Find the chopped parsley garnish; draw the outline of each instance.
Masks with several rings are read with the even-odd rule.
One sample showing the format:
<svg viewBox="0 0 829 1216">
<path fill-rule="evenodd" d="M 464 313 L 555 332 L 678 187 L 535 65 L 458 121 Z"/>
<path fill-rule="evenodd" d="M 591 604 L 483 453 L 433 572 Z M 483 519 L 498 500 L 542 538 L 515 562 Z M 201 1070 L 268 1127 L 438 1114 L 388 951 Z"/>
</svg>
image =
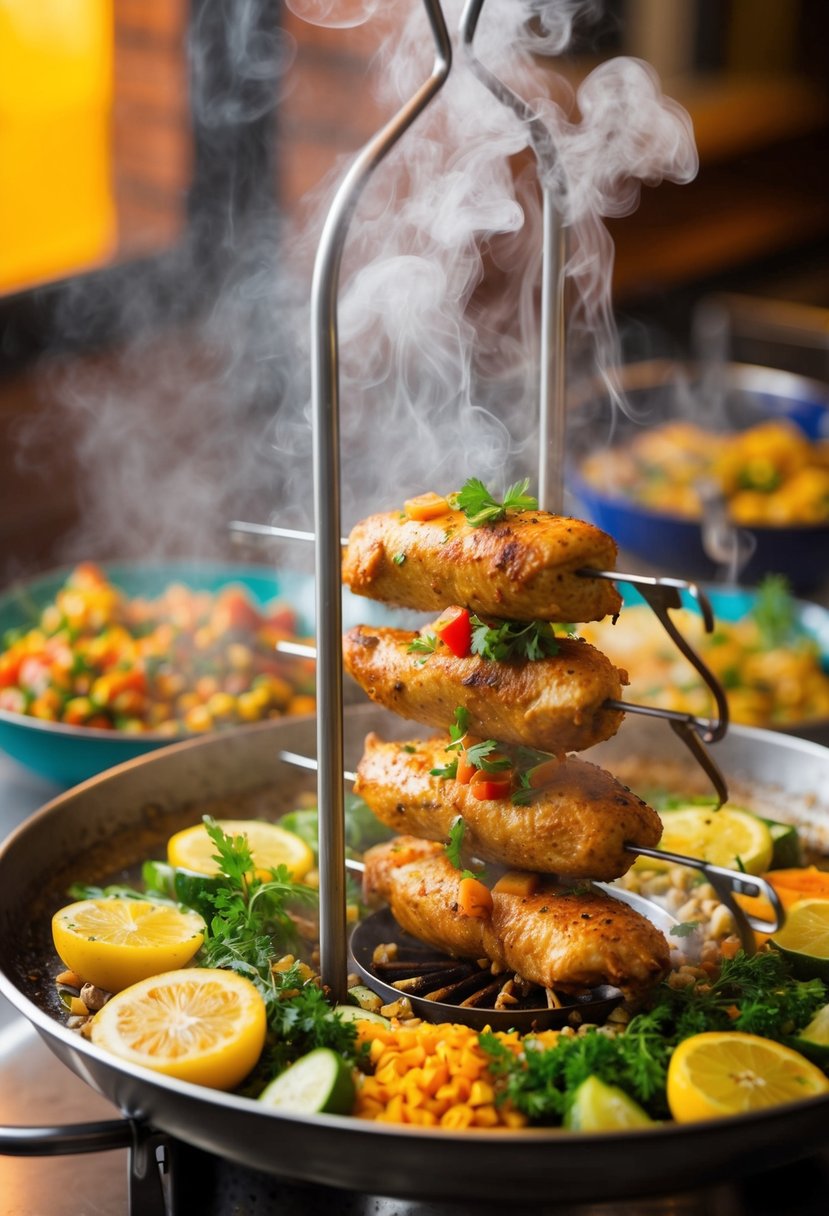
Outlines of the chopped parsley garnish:
<svg viewBox="0 0 829 1216">
<path fill-rule="evenodd" d="M 480 878 L 484 871 L 473 872 L 463 866 L 462 853 L 463 842 L 466 826 L 462 816 L 457 816 L 450 828 L 449 838 L 444 847 L 444 852 L 448 859 L 455 868 L 461 871 L 461 878 Z"/>
<path fill-rule="evenodd" d="M 427 632 L 414 638 L 407 648 L 407 653 L 416 653 L 424 656 L 418 661 L 418 665 L 422 665 L 431 654 L 435 653 L 440 642 L 436 634 Z"/>
<path fill-rule="evenodd" d="M 557 654 L 559 649 L 559 642 L 552 624 L 543 621 L 521 622 L 504 621 L 493 627 L 473 614 L 471 648 L 473 653 L 483 658 L 498 661 L 519 657 L 534 661 Z"/>
<path fill-rule="evenodd" d="M 476 478 L 469 478 L 455 497 L 456 505 L 464 514 L 469 524 L 476 527 L 502 520 L 506 517 L 508 511 L 525 511 L 538 509 L 538 503 L 536 498 L 525 493 L 529 486 L 529 477 L 513 484 L 507 490 L 502 503 L 495 500 L 482 482 Z"/>
</svg>

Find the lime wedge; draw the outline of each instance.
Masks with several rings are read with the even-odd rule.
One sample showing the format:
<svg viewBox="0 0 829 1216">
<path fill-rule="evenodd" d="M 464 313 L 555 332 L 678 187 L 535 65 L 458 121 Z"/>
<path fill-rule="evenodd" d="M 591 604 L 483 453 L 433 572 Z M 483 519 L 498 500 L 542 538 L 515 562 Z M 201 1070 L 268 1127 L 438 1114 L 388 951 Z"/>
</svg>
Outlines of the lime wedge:
<svg viewBox="0 0 829 1216">
<path fill-rule="evenodd" d="M 767 819 L 763 819 L 772 837 L 773 853 L 769 869 L 778 869 L 795 868 L 802 865 L 802 853 L 800 837 L 797 828 L 793 825 Z"/>
<path fill-rule="evenodd" d="M 802 979 L 818 978 L 829 981 L 829 899 L 804 899 L 795 903 L 787 910 L 785 923 L 770 939 L 772 944 L 781 951 L 791 964 L 795 975 Z"/>
<path fill-rule="evenodd" d="M 354 1104 L 355 1088 L 351 1069 L 339 1055 L 329 1048 L 317 1048 L 295 1062 L 266 1087 L 258 1100 L 269 1109 L 293 1113 L 326 1113 L 349 1114 Z"/>
<path fill-rule="evenodd" d="M 762 819 L 741 808 L 728 806 L 716 810 L 711 806 L 689 805 L 662 811 L 663 834 L 658 847 L 667 851 L 682 854 L 718 865 L 758 874 L 768 869 L 773 855 L 773 840 L 768 826 Z M 635 863 L 641 868 L 658 868 L 660 863 L 643 856 Z"/>
<path fill-rule="evenodd" d="M 796 1036 L 788 1040 L 789 1045 L 800 1052 L 809 1059 L 818 1064 L 826 1071 L 829 1066 L 829 1005 L 825 1005 L 817 1013 L 810 1023 Z"/>
<path fill-rule="evenodd" d="M 619 1088 L 605 1083 L 595 1076 L 589 1076 L 575 1091 L 571 1108 L 565 1120 L 565 1125 L 569 1130 L 585 1132 L 608 1131 L 645 1126 L 653 1122 L 644 1110 L 631 1098 Z"/>
</svg>

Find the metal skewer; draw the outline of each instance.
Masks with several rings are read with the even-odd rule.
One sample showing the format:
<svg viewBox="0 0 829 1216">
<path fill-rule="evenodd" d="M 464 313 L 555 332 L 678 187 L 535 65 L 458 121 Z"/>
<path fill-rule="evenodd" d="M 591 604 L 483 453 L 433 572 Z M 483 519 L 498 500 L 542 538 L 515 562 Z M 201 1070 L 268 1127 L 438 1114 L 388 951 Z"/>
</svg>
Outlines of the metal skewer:
<svg viewBox="0 0 829 1216">
<path fill-rule="evenodd" d="M 721 684 L 671 620 L 669 611 L 682 608 L 681 592 L 685 592 L 692 597 L 698 606 L 706 633 L 712 633 L 715 624 L 713 611 L 707 595 L 696 583 L 667 576 L 649 576 L 619 571 L 585 568 L 576 572 L 580 577 L 602 579 L 613 582 L 624 582 L 636 587 L 682 655 L 692 664 L 712 695 L 716 706 L 716 716 L 710 719 L 694 718 L 690 715 L 673 714 L 669 711 L 655 712 L 649 707 L 636 707 L 632 712 L 648 713 L 692 723 L 698 734 L 708 743 L 718 741 L 726 735 L 729 719 L 728 702 Z M 260 539 L 287 539 L 314 543 L 314 532 L 283 528 L 278 526 L 235 520 L 228 525 L 232 533 L 241 536 L 254 536 Z M 314 658 L 313 649 L 306 647 L 288 648 L 291 644 L 279 643 L 284 652 Z M 342 548 L 348 545 L 348 538 L 340 538 Z"/>
<path fill-rule="evenodd" d="M 717 795 L 717 809 L 728 800 L 727 781 L 704 744 L 722 736 L 717 731 L 722 723 L 683 712 L 650 705 L 608 698 L 602 704 L 605 708 L 657 718 L 667 721 L 676 735 L 691 753 L 695 761 L 703 770 L 710 781 Z M 310 644 L 279 640 L 274 648 L 281 653 L 313 660 L 317 657 L 316 648 Z"/>
<path fill-rule="evenodd" d="M 466 63 L 476 77 L 500 103 L 512 112 L 527 128 L 531 148 L 536 158 L 542 194 L 542 275 L 540 337 L 539 416 L 539 503 L 548 511 L 562 514 L 564 498 L 564 461 L 566 410 L 565 387 L 565 321 L 564 292 L 567 243 L 560 205 L 564 190 L 562 170 L 551 133 L 527 102 L 478 59 L 473 50 L 473 43 L 484 0 L 468 0 L 461 17 L 459 30 Z"/>
<path fill-rule="evenodd" d="M 766 879 L 686 855 L 630 843 L 624 845 L 625 850 L 634 855 L 653 859 L 659 862 L 700 870 L 734 918 L 741 944 L 747 954 L 753 954 L 757 951 L 754 932 L 773 933 L 781 927 L 784 919 L 784 910 L 779 897 L 773 886 Z M 743 909 L 733 897 L 738 894 L 755 898 L 761 897 L 768 901 L 772 910 L 772 920 L 767 920 Z M 279 752 L 279 759 L 287 764 L 310 771 L 317 771 L 317 760 L 299 753 L 284 750 Z M 647 916 L 647 909 L 642 905 L 650 905 L 652 901 L 640 896 L 641 902 L 626 900 Z M 346 859 L 346 867 L 360 873 L 364 870 L 363 863 Z M 353 785 L 357 778 L 356 772 L 344 769 L 343 781 Z M 598 886 L 615 896 L 615 890 L 605 883 L 594 883 Z M 623 898 L 636 893 L 625 892 Z"/>
<path fill-rule="evenodd" d="M 344 816 L 342 780 L 343 735 L 341 638 L 342 618 L 340 559 L 340 499 L 339 377 L 337 305 L 340 269 L 347 231 L 359 197 L 373 171 L 435 96 L 448 78 L 453 53 L 439 0 L 423 0 L 436 52 L 431 74 L 413 96 L 356 157 L 338 189 L 326 220 L 315 259 L 311 301 L 311 367 L 313 428 L 314 514 L 317 541 L 315 555 L 315 595 L 318 642 L 317 688 L 322 710 L 317 714 L 317 745 L 320 762 L 319 772 L 321 909 L 320 928 L 321 977 L 335 1001 L 345 1000 L 347 982 Z"/>
</svg>

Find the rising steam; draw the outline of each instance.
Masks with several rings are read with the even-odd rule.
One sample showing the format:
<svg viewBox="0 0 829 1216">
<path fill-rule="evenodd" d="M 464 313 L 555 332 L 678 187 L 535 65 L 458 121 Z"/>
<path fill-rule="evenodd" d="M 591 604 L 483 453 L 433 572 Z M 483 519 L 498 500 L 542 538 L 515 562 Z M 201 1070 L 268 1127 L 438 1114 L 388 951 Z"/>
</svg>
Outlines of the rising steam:
<svg viewBox="0 0 829 1216">
<path fill-rule="evenodd" d="M 354 215 L 343 262 L 339 309 L 344 524 L 428 488 L 449 492 L 473 474 L 499 487 L 537 466 L 538 294 L 541 261 L 538 175 L 525 126 L 493 98 L 458 55 L 447 85 L 374 175 Z M 216 290 L 186 358 L 181 344 L 140 338 L 126 347 L 116 375 L 62 381 L 60 406 L 76 437 L 84 476 L 84 528 L 72 541 L 76 554 L 206 553 L 222 543 L 227 520 L 240 516 L 310 525 L 309 284 L 316 241 L 344 163 L 306 202 L 302 227 L 275 227 L 270 213 L 235 234 L 234 266 Z M 557 187 L 569 234 L 569 377 L 608 373 L 618 356 L 610 292 L 614 248 L 602 220 L 635 209 L 641 182 L 688 181 L 698 168 L 690 122 L 682 108 L 662 95 L 656 74 L 643 62 L 623 57 L 602 64 L 574 91 L 548 58 L 564 53 L 576 27 L 601 15 L 599 0 L 488 0 L 475 39 L 476 55 L 525 99 L 551 130 L 557 147 Z M 433 46 L 421 0 L 287 0 L 292 12 L 309 22 L 343 28 L 373 18 L 388 30 L 377 64 L 383 107 L 390 116 L 430 72 Z M 237 72 L 263 78 L 262 45 L 238 57 Z M 274 88 L 291 89 L 291 48 L 282 42 Z M 146 331 L 137 314 L 147 300 L 112 303 L 125 311 L 125 330 Z M 449 30 L 459 27 L 461 0 L 445 0 Z M 248 16 L 258 0 L 232 7 Z"/>
</svg>

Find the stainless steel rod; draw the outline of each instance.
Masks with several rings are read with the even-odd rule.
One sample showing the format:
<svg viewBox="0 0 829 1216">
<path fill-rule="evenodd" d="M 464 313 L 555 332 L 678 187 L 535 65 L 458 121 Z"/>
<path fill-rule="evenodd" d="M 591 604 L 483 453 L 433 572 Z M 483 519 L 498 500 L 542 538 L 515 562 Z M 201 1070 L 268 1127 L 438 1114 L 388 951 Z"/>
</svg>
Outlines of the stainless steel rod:
<svg viewBox="0 0 829 1216">
<path fill-rule="evenodd" d="M 561 167 L 551 132 L 526 101 L 478 59 L 473 49 L 474 37 L 485 0 L 468 0 L 462 13 L 460 24 L 461 45 L 469 68 L 494 97 L 526 126 L 530 144 L 537 162 L 542 193 L 542 269 L 539 389 L 539 502 L 544 509 L 557 513 L 563 512 L 566 410 L 565 367 L 566 357 L 566 329 L 564 295 L 567 251 L 566 232 L 561 209 L 564 187 Z"/>
<path fill-rule="evenodd" d="M 315 563 L 315 596 L 317 631 L 317 753 L 319 758 L 318 795 L 320 814 L 320 977 L 336 1002 L 345 1000 L 347 988 L 347 928 L 344 860 L 343 747 L 343 713 L 341 649 L 342 617 L 340 554 L 341 512 L 338 327 L 337 305 L 341 264 L 347 233 L 358 199 L 374 170 L 434 97 L 448 77 L 451 65 L 451 46 L 440 3 L 436 0 L 423 1 L 436 50 L 431 74 L 412 97 L 355 158 L 338 189 L 326 219 L 315 259 L 311 298 L 311 384 L 312 390 L 314 511 L 316 542 Z"/>
</svg>

